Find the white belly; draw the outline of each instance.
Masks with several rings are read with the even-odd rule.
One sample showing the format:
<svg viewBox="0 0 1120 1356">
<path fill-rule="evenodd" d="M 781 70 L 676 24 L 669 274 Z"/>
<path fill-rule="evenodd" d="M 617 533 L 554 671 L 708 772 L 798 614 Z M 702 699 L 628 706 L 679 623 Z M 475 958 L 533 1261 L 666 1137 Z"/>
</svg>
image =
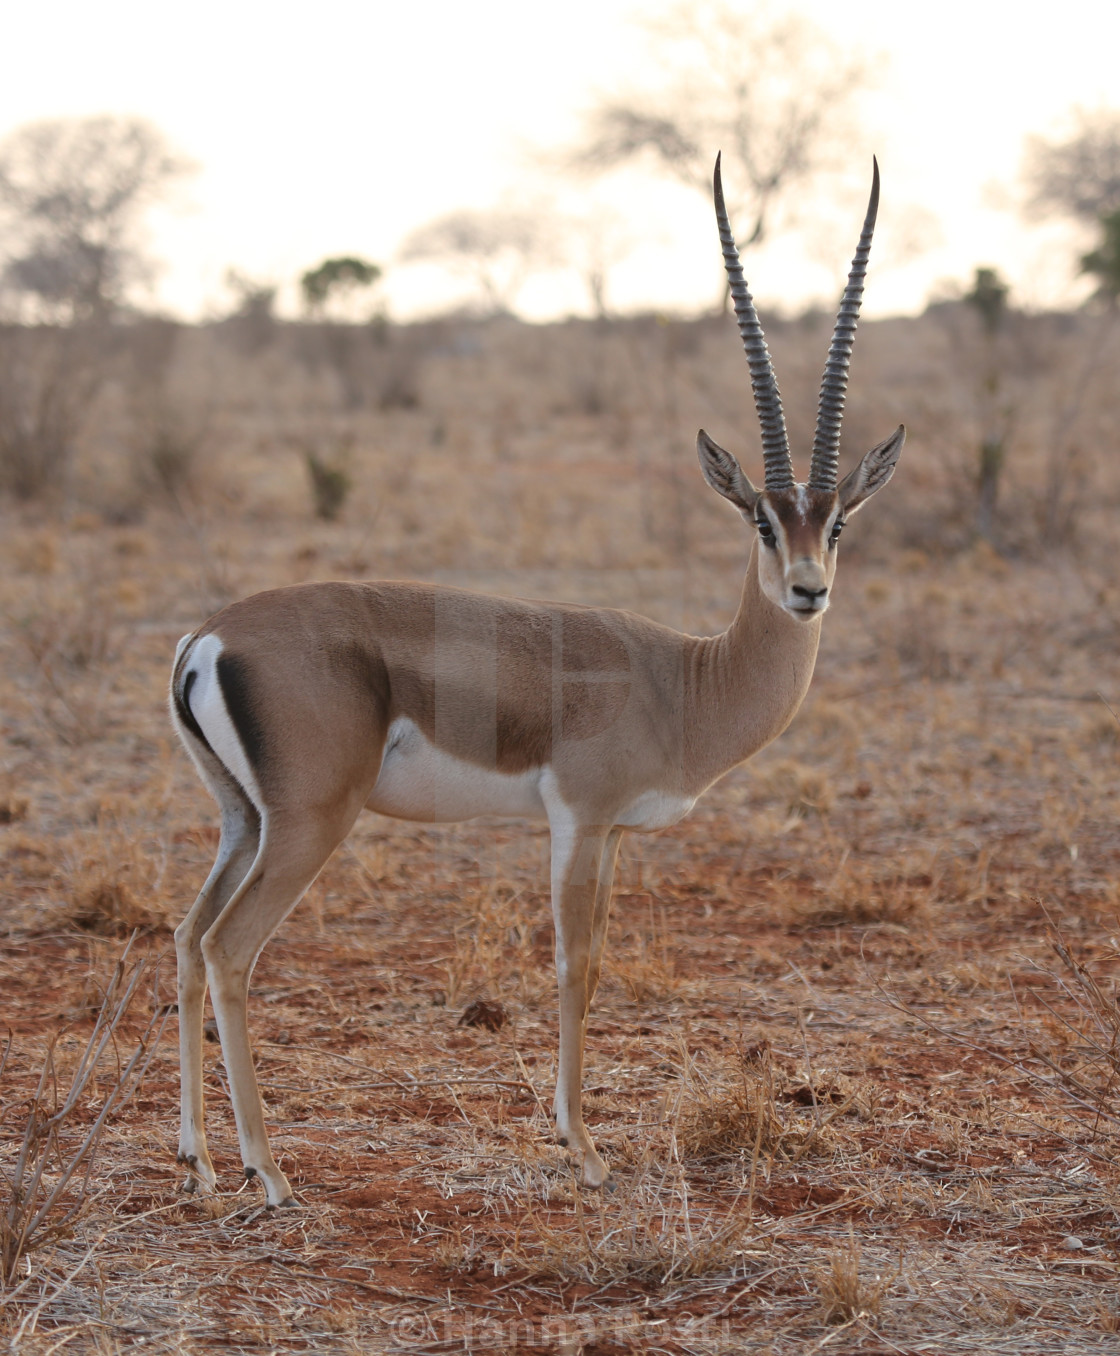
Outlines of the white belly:
<svg viewBox="0 0 1120 1356">
<path fill-rule="evenodd" d="M 487 815 L 545 818 L 546 814 L 540 791 L 541 768 L 518 774 L 506 774 L 451 757 L 434 746 L 411 720 L 401 717 L 390 726 L 380 775 L 367 804 L 370 809 L 389 816 L 431 822 L 451 822 Z"/>
<path fill-rule="evenodd" d="M 696 798 L 651 789 L 640 794 L 623 809 L 616 821 L 619 826 L 640 831 L 653 831 L 665 828 L 677 823 L 693 808 Z"/>
</svg>

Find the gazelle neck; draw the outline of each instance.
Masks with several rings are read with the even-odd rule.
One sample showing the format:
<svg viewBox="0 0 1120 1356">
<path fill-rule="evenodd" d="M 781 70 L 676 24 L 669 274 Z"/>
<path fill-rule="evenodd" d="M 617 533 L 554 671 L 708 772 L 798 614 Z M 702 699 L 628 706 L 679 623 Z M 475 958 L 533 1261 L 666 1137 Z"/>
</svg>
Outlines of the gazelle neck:
<svg viewBox="0 0 1120 1356">
<path fill-rule="evenodd" d="M 758 545 L 754 545 L 748 565 L 738 610 L 729 628 L 721 634 L 699 640 L 692 661 L 692 707 L 690 725 L 691 756 L 708 784 L 777 737 L 789 724 L 804 699 L 813 674 L 821 631 L 821 614 L 807 621 L 795 618 L 765 594 L 759 578 Z"/>
</svg>

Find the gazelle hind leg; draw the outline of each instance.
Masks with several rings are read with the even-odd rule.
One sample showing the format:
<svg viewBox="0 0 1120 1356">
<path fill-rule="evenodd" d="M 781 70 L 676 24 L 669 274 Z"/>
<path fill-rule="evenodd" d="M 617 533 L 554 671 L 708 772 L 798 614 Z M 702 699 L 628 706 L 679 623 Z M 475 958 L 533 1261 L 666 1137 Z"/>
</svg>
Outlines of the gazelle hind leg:
<svg viewBox="0 0 1120 1356">
<path fill-rule="evenodd" d="M 555 957 L 559 997 L 559 1067 L 553 1107 L 558 1141 L 571 1149 L 581 1163 L 582 1180 L 586 1186 L 600 1187 L 608 1177 L 607 1167 L 595 1148 L 582 1118 L 581 1091 L 594 921 L 603 852 L 607 836 L 604 830 L 577 826 L 565 811 L 549 814 L 552 837 L 552 901 L 555 935 Z"/>
<path fill-rule="evenodd" d="M 260 823 L 256 810 L 233 781 L 215 769 L 208 769 L 207 779 L 221 806 L 221 836 L 216 860 L 192 908 L 175 931 L 180 1062 L 181 1111 L 178 1161 L 188 1167 L 186 1191 L 212 1190 L 217 1182 L 205 1135 L 203 1081 L 203 1011 L 206 989 L 206 972 L 200 941 L 248 874 L 258 851 Z"/>
<path fill-rule="evenodd" d="M 297 903 L 355 820 L 360 803 L 345 815 L 344 822 L 303 809 L 299 816 L 265 817 L 258 855 L 246 879 L 202 940 L 202 951 L 228 1079 L 245 1175 L 261 1179 L 269 1207 L 295 1204 L 288 1180 L 277 1165 L 269 1145 L 249 1037 L 247 1002 L 250 978 L 257 958 L 266 943 Z"/>
</svg>

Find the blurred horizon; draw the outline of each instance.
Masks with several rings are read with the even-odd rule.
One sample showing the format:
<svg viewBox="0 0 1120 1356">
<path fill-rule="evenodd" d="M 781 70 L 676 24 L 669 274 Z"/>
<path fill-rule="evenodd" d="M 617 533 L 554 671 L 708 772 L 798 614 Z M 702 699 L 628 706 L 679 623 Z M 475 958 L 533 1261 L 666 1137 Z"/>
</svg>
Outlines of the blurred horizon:
<svg viewBox="0 0 1120 1356">
<path fill-rule="evenodd" d="M 714 306 L 722 283 L 712 209 L 702 196 L 640 161 L 584 184 L 556 172 L 559 153 L 579 140 L 582 119 L 597 99 L 656 89 L 663 72 L 650 67 L 648 34 L 631 0 L 572 0 L 562 20 L 499 0 L 484 0 L 468 12 L 442 3 L 411 13 L 326 0 L 311 13 L 245 2 L 226 8 L 201 0 L 186 27 L 176 15 L 128 0 L 109 0 L 95 11 L 66 0 L 46 11 L 28 7 L 7 17 L 9 48 L 26 56 L 0 89 L 0 139 L 33 120 L 107 113 L 145 117 L 198 169 L 148 214 L 147 246 L 159 269 L 151 290 L 133 294 L 139 305 L 194 321 L 230 312 L 229 270 L 277 293 L 279 315 L 298 313 L 298 277 L 329 256 L 357 255 L 383 267 L 377 302 L 393 320 L 419 319 L 463 305 L 478 293 L 435 261 L 403 262 L 400 247 L 417 227 L 459 209 L 531 214 L 559 225 L 573 217 L 608 222 L 620 241 L 607 278 L 609 310 L 694 313 Z M 817 0 L 782 6 L 734 5 L 742 13 L 799 14 L 868 71 L 850 107 L 852 129 L 828 174 L 793 194 L 762 243 L 743 252 L 747 274 L 760 305 L 789 314 L 834 303 L 856 242 L 874 150 L 883 171 L 883 199 L 865 306 L 867 317 L 914 313 L 969 282 L 976 267 L 993 266 L 1011 285 L 1014 303 L 1033 308 L 1076 306 L 1092 289 L 1075 268 L 1090 239 L 1066 222 L 1026 219 L 1021 171 L 1027 138 L 1068 135 L 1074 111 L 1120 107 L 1120 80 L 1114 65 L 1120 14 L 1083 0 L 1065 5 L 1061 27 L 1005 20 L 1006 11 L 947 0 L 935 22 L 877 0 L 847 12 Z M 518 290 L 513 310 L 530 321 L 593 313 L 586 284 L 574 266 L 538 267 Z"/>
</svg>

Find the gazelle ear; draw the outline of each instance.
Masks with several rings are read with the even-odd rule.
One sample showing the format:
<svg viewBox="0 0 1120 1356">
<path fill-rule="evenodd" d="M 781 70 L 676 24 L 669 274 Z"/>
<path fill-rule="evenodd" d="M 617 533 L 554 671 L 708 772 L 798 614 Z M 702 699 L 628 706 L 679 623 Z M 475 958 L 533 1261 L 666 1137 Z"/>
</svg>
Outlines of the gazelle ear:
<svg viewBox="0 0 1120 1356">
<path fill-rule="evenodd" d="M 890 480 L 893 473 L 905 440 L 905 426 L 900 425 L 894 433 L 866 453 L 856 468 L 845 477 L 838 487 L 838 494 L 843 512 L 847 514 L 854 512 L 869 498 Z"/>
<path fill-rule="evenodd" d="M 697 438 L 697 452 L 703 474 L 712 488 L 746 514 L 753 514 L 760 494 L 742 471 L 735 457 L 720 447 L 701 428 Z"/>
</svg>

